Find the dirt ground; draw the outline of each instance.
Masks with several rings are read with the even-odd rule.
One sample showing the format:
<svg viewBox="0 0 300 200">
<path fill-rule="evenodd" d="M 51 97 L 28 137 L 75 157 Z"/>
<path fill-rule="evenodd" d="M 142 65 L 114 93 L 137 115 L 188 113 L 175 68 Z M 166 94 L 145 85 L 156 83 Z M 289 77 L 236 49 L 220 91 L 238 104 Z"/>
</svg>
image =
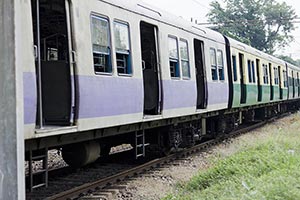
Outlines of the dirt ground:
<svg viewBox="0 0 300 200">
<path fill-rule="evenodd" d="M 265 138 L 272 137 L 274 133 L 274 130 L 284 129 L 288 129 L 288 127 L 300 121 L 300 114 L 297 113 L 268 124 L 263 127 L 226 142 L 214 147 L 207 152 L 203 152 L 196 155 L 193 155 L 185 159 L 175 161 L 174 163 L 162 168 L 154 170 L 131 180 L 126 183 L 126 190 L 118 195 L 118 199 L 142 200 L 155 200 L 163 198 L 169 193 L 176 193 L 176 185 L 186 182 L 198 172 L 206 169 L 213 165 L 213 160 L 223 158 L 231 155 L 237 152 L 242 148 Z"/>
</svg>

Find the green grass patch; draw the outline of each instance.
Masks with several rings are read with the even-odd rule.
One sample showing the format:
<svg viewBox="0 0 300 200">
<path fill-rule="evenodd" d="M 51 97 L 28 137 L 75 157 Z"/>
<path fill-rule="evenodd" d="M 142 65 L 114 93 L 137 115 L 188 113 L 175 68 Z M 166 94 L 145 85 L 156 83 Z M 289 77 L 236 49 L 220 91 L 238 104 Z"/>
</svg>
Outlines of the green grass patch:
<svg viewBox="0 0 300 200">
<path fill-rule="evenodd" d="M 186 199 L 249 199 L 260 199 L 289 200 L 300 199 L 300 133 L 299 129 L 295 127 L 293 131 L 280 130 L 276 130 L 274 134 L 269 134 L 271 136 L 255 142 L 250 146 L 247 146 L 239 152 L 229 157 L 216 159 L 215 163 L 212 167 L 205 171 L 200 171 L 198 175 L 194 177 L 186 184 L 177 189 L 180 191 L 175 195 L 171 194 L 166 197 L 165 200 Z"/>
</svg>

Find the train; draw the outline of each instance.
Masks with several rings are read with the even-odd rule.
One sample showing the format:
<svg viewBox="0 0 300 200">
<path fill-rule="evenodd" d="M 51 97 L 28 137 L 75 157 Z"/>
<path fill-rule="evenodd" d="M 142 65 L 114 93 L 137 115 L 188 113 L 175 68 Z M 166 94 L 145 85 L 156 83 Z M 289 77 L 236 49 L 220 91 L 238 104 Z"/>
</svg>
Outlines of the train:
<svg viewBox="0 0 300 200">
<path fill-rule="evenodd" d="M 18 58 L 22 64 L 23 74 L 25 158 L 31 162 L 40 158 L 46 158 L 48 149 L 61 149 L 63 157 L 70 166 L 82 166 L 95 161 L 101 156 L 109 155 L 111 147 L 121 144 L 132 144 L 137 158 L 145 156 L 146 150 L 154 147 L 163 153 L 191 146 L 205 138 L 214 137 L 226 134 L 245 122 L 265 119 L 299 107 L 300 89 L 299 77 L 300 68 L 214 31 L 183 19 L 137 0 L 25 0 L 20 5 L 23 11 L 22 40 L 22 57 Z"/>
</svg>

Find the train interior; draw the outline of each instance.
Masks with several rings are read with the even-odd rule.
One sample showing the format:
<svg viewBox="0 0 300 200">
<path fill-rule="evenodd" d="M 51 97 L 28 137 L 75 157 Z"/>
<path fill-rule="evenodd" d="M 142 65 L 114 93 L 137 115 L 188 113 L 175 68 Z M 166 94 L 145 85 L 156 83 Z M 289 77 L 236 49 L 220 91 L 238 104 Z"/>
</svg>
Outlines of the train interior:
<svg viewBox="0 0 300 200">
<path fill-rule="evenodd" d="M 69 51 L 69 47 L 66 14 L 66 8 L 65 1 L 57 0 L 31 0 L 32 8 L 33 26 L 34 42 L 36 49 L 36 61 L 37 83 L 39 89 L 38 94 L 38 104 L 37 121 L 37 125 L 39 124 L 45 126 L 66 126 L 70 125 L 71 117 L 71 77 Z"/>
<path fill-rule="evenodd" d="M 194 49 L 195 61 L 196 71 L 197 91 L 197 109 L 206 109 L 207 107 L 207 97 L 206 72 L 203 70 L 205 69 L 204 64 L 204 42 L 196 39 L 194 41 Z"/>
<path fill-rule="evenodd" d="M 140 26 L 141 43 L 142 53 L 142 64 L 143 70 L 144 92 L 144 115 L 156 115 L 160 114 L 160 89 L 158 69 L 158 59 L 157 36 L 157 29 L 155 26 L 141 21 Z"/>
</svg>

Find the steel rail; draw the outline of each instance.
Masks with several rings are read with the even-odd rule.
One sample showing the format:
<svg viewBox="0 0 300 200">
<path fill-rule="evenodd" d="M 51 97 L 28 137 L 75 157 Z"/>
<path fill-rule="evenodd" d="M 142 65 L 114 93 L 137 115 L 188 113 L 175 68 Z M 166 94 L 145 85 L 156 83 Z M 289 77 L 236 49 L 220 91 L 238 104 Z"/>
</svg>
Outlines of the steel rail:
<svg viewBox="0 0 300 200">
<path fill-rule="evenodd" d="M 60 193 L 45 199 L 49 200 L 56 200 L 75 199 L 79 198 L 93 191 L 101 190 L 108 186 L 115 184 L 130 177 L 137 175 L 159 166 L 167 163 L 194 153 L 196 152 L 203 151 L 214 145 L 218 144 L 224 140 L 236 137 L 244 133 L 261 127 L 270 121 L 274 120 L 274 118 L 271 119 L 266 121 L 260 122 L 244 128 L 242 128 L 224 136 L 224 137 L 215 138 L 205 142 L 184 150 L 180 152 L 172 154 L 162 158 L 155 159 L 151 161 L 133 168 L 114 175 L 97 181 L 91 183 L 87 183 L 69 190 Z"/>
</svg>

